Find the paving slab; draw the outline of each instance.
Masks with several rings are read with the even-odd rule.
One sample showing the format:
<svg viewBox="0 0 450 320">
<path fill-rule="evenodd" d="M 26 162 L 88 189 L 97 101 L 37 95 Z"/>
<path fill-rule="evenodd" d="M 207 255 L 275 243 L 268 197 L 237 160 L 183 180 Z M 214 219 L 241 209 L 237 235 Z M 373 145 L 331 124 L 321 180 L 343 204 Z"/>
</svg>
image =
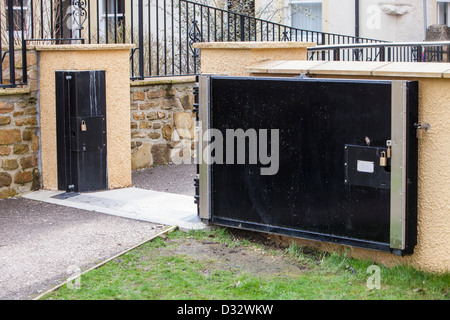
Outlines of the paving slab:
<svg viewBox="0 0 450 320">
<path fill-rule="evenodd" d="M 77 194 L 69 194 L 59 191 L 53 191 L 41 190 L 23 196 L 26 198 L 85 210 L 94 211 L 126 218 L 168 225 L 174 225 L 182 229 L 189 230 L 202 229 L 206 226 L 201 221 L 197 214 L 197 206 L 194 202 L 194 198 L 190 196 L 130 187 L 132 188 L 128 188 Z"/>
</svg>

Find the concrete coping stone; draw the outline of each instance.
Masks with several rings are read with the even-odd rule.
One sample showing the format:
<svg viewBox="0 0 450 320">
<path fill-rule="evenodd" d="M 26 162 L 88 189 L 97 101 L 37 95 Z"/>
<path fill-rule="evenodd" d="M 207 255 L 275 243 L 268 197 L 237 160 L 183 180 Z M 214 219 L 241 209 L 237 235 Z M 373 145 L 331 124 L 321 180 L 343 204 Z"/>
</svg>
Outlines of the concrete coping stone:
<svg viewBox="0 0 450 320">
<path fill-rule="evenodd" d="M 244 41 L 240 42 L 202 42 L 193 44 L 194 48 L 205 49 L 253 49 L 291 49 L 302 48 L 315 47 L 316 44 L 312 42 L 297 42 L 283 41 L 267 42 Z"/>
<path fill-rule="evenodd" d="M 28 86 L 26 86 L 22 88 L 8 88 L 0 89 L 0 96 L 17 95 L 29 94 L 31 91 L 30 87 Z"/>
<path fill-rule="evenodd" d="M 250 73 L 285 74 L 299 74 L 303 73 L 310 74 L 347 75 L 376 76 L 432 78 L 450 78 L 450 63 L 414 62 L 359 62 L 337 61 L 268 61 L 247 67 L 246 71 Z"/>
<path fill-rule="evenodd" d="M 40 52 L 45 51 L 97 51 L 118 50 L 130 50 L 136 47 L 134 44 L 61 44 L 57 45 L 53 44 L 54 45 L 36 45 L 35 50 Z"/>
<path fill-rule="evenodd" d="M 325 63 L 324 61 L 263 61 L 265 62 L 260 62 L 252 66 L 246 68 L 246 72 L 257 73 L 293 73 L 297 74 L 304 73 L 308 73 L 308 71 L 317 66 L 321 65 Z"/>
<path fill-rule="evenodd" d="M 196 79 L 195 76 L 169 76 L 165 77 L 159 77 L 149 78 L 142 80 L 135 80 L 130 82 L 130 86 L 133 87 L 145 86 L 150 85 L 164 85 L 171 84 L 190 83 L 194 83 Z"/>
</svg>

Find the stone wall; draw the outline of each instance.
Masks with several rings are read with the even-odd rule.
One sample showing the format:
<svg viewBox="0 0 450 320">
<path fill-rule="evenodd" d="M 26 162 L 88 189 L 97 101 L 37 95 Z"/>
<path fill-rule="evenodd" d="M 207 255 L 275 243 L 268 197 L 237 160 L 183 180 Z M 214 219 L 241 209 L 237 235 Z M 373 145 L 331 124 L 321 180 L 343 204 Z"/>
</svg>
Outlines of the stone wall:
<svg viewBox="0 0 450 320">
<path fill-rule="evenodd" d="M 41 175 L 39 167 L 39 152 L 40 148 L 39 137 L 39 125 L 37 100 L 38 94 L 38 81 L 37 58 L 36 51 L 31 48 L 27 52 L 27 65 L 28 85 L 22 88 L 16 88 L 0 89 L 0 199 L 8 198 L 23 193 L 39 189 L 41 185 Z M 16 69 L 16 82 L 22 82 L 22 64 L 20 47 L 16 53 L 15 65 Z M 9 58 L 7 54 L 2 64 L 3 74 L 3 84 L 9 83 Z"/>
<path fill-rule="evenodd" d="M 38 138 L 39 130 L 37 113 L 36 100 L 31 94 L 19 89 L 17 90 L 9 89 L 10 94 L 5 90 L 0 97 L 0 199 L 11 197 L 23 193 L 40 188 L 40 172 L 38 167 L 39 137 Z"/>
<path fill-rule="evenodd" d="M 189 162 L 192 158 L 193 150 L 194 124 L 195 116 L 192 112 L 194 99 L 193 88 L 195 81 L 195 77 L 176 77 L 169 79 L 160 79 L 141 81 L 131 83 L 131 136 L 132 170 L 147 168 L 153 165 L 166 164 L 179 161 Z"/>
</svg>

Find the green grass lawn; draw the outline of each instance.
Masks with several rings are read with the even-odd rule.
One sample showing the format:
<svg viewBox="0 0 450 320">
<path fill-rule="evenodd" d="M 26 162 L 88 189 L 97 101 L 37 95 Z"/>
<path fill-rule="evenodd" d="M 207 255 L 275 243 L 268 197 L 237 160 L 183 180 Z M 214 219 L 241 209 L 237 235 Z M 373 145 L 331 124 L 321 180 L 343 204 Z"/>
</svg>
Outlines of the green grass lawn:
<svg viewBox="0 0 450 320">
<path fill-rule="evenodd" d="M 422 272 L 406 266 L 390 268 L 367 261 L 353 259 L 344 255 L 310 251 L 292 244 L 289 248 L 269 247 L 243 239 L 236 238 L 226 229 L 219 228 L 212 231 L 199 231 L 186 233 L 179 231 L 172 232 L 164 238 L 157 238 L 81 276 L 79 280 L 80 288 L 66 285 L 47 295 L 42 299 L 87 300 L 183 300 L 187 299 L 200 300 L 289 300 L 297 299 L 316 300 L 391 300 L 411 300 L 416 299 L 449 300 L 450 274 L 433 274 Z M 265 263 L 265 259 L 279 259 L 295 266 L 299 271 L 287 273 L 254 273 L 238 268 L 227 267 L 226 260 L 219 260 L 215 255 L 197 257 L 175 251 L 182 244 L 188 247 L 194 241 L 215 245 L 219 253 L 222 247 L 230 252 L 239 250 L 243 257 L 258 253 L 261 257 L 260 263 Z M 373 279 L 379 275 L 379 288 Z M 376 272 L 367 272 L 370 265 Z"/>
</svg>

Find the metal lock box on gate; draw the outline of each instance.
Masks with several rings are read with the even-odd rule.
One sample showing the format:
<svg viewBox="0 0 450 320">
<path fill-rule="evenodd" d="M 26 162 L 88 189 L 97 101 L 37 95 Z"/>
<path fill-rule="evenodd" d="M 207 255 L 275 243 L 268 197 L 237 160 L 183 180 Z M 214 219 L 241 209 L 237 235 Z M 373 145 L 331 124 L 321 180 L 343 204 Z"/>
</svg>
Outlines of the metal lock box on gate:
<svg viewBox="0 0 450 320">
<path fill-rule="evenodd" d="M 417 241 L 417 142 L 415 125 L 418 117 L 418 83 L 413 81 L 390 81 L 285 78 L 199 76 L 199 118 L 201 125 L 197 146 L 199 162 L 198 204 L 200 218 L 213 224 L 278 234 L 390 252 L 400 255 L 412 254 Z M 247 136 L 245 161 L 231 163 L 213 161 L 217 155 L 207 150 L 213 143 L 209 132 L 221 133 L 224 137 L 231 129 L 257 133 Z M 267 139 L 268 146 L 260 145 L 261 137 L 256 136 L 264 129 L 278 131 L 278 171 L 271 175 L 262 175 L 261 171 L 267 164 L 251 161 L 251 147 L 266 148 L 269 154 L 274 151 L 273 140 Z M 225 160 L 227 152 L 236 153 L 237 147 L 224 139 L 222 146 Z M 251 138 L 260 139 L 256 144 Z"/>
</svg>

